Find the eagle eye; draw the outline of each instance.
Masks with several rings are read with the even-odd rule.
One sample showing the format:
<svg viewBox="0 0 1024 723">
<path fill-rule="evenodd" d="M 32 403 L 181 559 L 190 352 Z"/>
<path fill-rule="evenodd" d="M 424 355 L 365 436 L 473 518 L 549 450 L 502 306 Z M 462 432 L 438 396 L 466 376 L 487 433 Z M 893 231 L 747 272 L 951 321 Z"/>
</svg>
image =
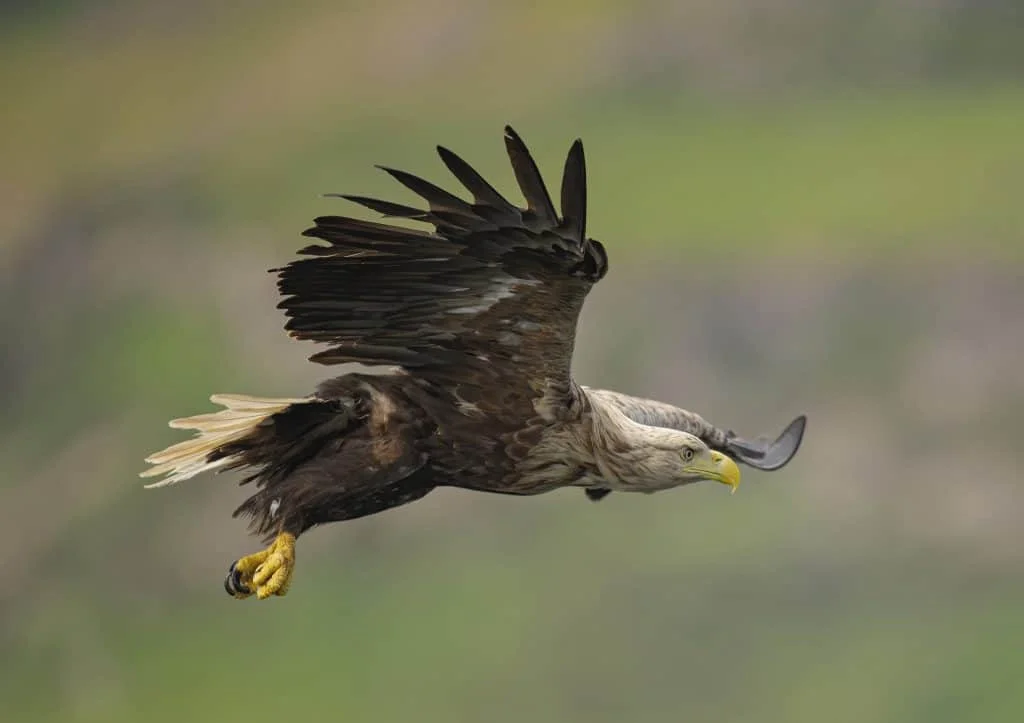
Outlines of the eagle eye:
<svg viewBox="0 0 1024 723">
<path fill-rule="evenodd" d="M 683 450 L 682 457 L 685 462 L 688 462 L 692 460 L 694 456 L 694 452 L 692 448 L 687 448 Z"/>
</svg>

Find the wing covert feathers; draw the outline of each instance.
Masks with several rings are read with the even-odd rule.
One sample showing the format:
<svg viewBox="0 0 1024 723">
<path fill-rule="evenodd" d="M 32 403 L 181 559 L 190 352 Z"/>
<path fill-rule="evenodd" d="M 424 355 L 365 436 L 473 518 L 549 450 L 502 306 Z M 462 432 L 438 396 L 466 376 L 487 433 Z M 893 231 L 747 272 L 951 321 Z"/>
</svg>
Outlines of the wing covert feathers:
<svg viewBox="0 0 1024 723">
<path fill-rule="evenodd" d="M 146 458 L 146 462 L 154 466 L 139 475 L 144 478 L 168 475 L 163 479 L 147 484 L 147 489 L 175 484 L 205 472 L 221 469 L 235 461 L 232 455 L 208 462 L 209 454 L 223 445 L 243 439 L 266 419 L 286 409 L 291 405 L 310 401 L 306 399 L 285 399 L 265 398 L 231 394 L 214 394 L 209 400 L 226 408 L 222 410 L 169 421 L 169 426 L 176 429 L 192 429 L 198 432 L 194 438 L 173 445 Z"/>
</svg>

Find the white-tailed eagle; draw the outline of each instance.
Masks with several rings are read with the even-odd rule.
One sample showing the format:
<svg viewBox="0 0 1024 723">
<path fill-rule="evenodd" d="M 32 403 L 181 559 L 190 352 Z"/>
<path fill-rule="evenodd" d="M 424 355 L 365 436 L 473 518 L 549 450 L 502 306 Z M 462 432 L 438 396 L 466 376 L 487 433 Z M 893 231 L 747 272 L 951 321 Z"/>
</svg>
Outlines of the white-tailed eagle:
<svg viewBox="0 0 1024 723">
<path fill-rule="evenodd" d="M 763 470 L 778 470 L 795 455 L 803 435 L 806 419 L 800 415 L 774 441 L 746 440 L 676 406 L 578 385 L 570 373 L 578 316 L 589 290 L 609 269 L 605 246 L 586 235 L 587 190 L 583 145 L 578 139 L 570 148 L 562 177 L 559 214 L 525 145 L 512 128 L 505 128 L 504 141 L 526 208 L 510 203 L 457 154 L 439 146 L 440 159 L 471 195 L 468 201 L 405 171 L 383 169 L 424 201 L 426 209 L 358 196 L 343 197 L 389 217 L 422 221 L 432 228 L 421 230 L 336 216 L 322 216 L 303 234 L 320 241 L 299 251 L 304 257 L 276 270 L 290 336 L 327 346 L 310 359 L 324 365 L 353 362 L 391 368 L 379 374 L 351 373 L 325 381 L 309 396 L 284 400 L 222 394 L 210 398 L 224 410 L 172 421 L 171 427 L 198 430 L 196 436 L 150 456 L 146 477 L 163 477 L 150 486 L 170 485 L 208 471 L 242 469 L 256 490 L 237 510 L 271 546 L 232 564 L 224 586 L 235 597 L 282 595 L 287 591 L 294 566 L 296 537 L 316 525 L 362 517 L 418 500 L 440 485 L 515 495 L 534 495 L 565 487 L 581 487 L 592 501 L 613 491 L 649 493 L 709 479 L 736 487 L 741 476 L 736 461 Z"/>
</svg>

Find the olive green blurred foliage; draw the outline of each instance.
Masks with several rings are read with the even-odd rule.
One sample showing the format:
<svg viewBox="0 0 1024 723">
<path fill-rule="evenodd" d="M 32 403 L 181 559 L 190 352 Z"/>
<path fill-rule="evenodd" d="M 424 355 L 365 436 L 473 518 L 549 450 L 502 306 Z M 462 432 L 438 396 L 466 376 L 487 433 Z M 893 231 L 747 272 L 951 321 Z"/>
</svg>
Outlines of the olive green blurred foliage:
<svg viewBox="0 0 1024 723">
<path fill-rule="evenodd" d="M 680 721 L 1014 721 L 1024 714 L 1020 436 L 1024 429 L 1024 283 L 1023 25 L 1015 3 L 943 0 L 727 2 L 396 2 L 66 2 L 0 4 L 0 336 L 0 721 Z M 228 563 L 257 544 L 229 513 L 246 494 L 224 476 L 147 493 L 135 476 L 146 453 L 178 438 L 165 420 L 206 409 L 210 392 L 298 395 L 331 371 L 304 363 L 312 348 L 284 338 L 269 268 L 289 259 L 311 217 L 343 209 L 323 191 L 407 196 L 371 167 L 387 163 L 443 181 L 433 144 L 452 146 L 510 191 L 500 131 L 513 123 L 552 177 L 573 137 L 584 137 L 590 173 L 590 232 L 608 245 L 613 270 L 592 295 L 581 323 L 575 371 L 583 382 L 671 400 L 746 434 L 775 431 L 801 411 L 811 415 L 806 446 L 791 466 L 773 475 L 750 473 L 735 498 L 705 486 L 641 498 L 615 495 L 595 506 L 574 489 L 525 501 L 447 490 L 382 516 L 317 530 L 301 540 L 294 590 L 283 600 L 235 603 L 219 589 Z"/>
</svg>

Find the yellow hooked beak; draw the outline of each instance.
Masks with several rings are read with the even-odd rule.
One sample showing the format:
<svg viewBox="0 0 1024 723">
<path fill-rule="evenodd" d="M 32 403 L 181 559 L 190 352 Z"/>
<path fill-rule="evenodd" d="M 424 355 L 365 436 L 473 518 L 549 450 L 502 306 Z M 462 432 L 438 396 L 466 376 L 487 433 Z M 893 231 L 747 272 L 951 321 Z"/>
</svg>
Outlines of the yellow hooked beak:
<svg viewBox="0 0 1024 723">
<path fill-rule="evenodd" d="M 717 451 L 710 451 L 709 455 L 703 459 L 697 460 L 686 468 L 687 472 L 697 475 L 705 479 L 713 480 L 731 486 L 731 493 L 735 492 L 741 481 L 741 473 L 736 463 L 729 457 Z"/>
</svg>

